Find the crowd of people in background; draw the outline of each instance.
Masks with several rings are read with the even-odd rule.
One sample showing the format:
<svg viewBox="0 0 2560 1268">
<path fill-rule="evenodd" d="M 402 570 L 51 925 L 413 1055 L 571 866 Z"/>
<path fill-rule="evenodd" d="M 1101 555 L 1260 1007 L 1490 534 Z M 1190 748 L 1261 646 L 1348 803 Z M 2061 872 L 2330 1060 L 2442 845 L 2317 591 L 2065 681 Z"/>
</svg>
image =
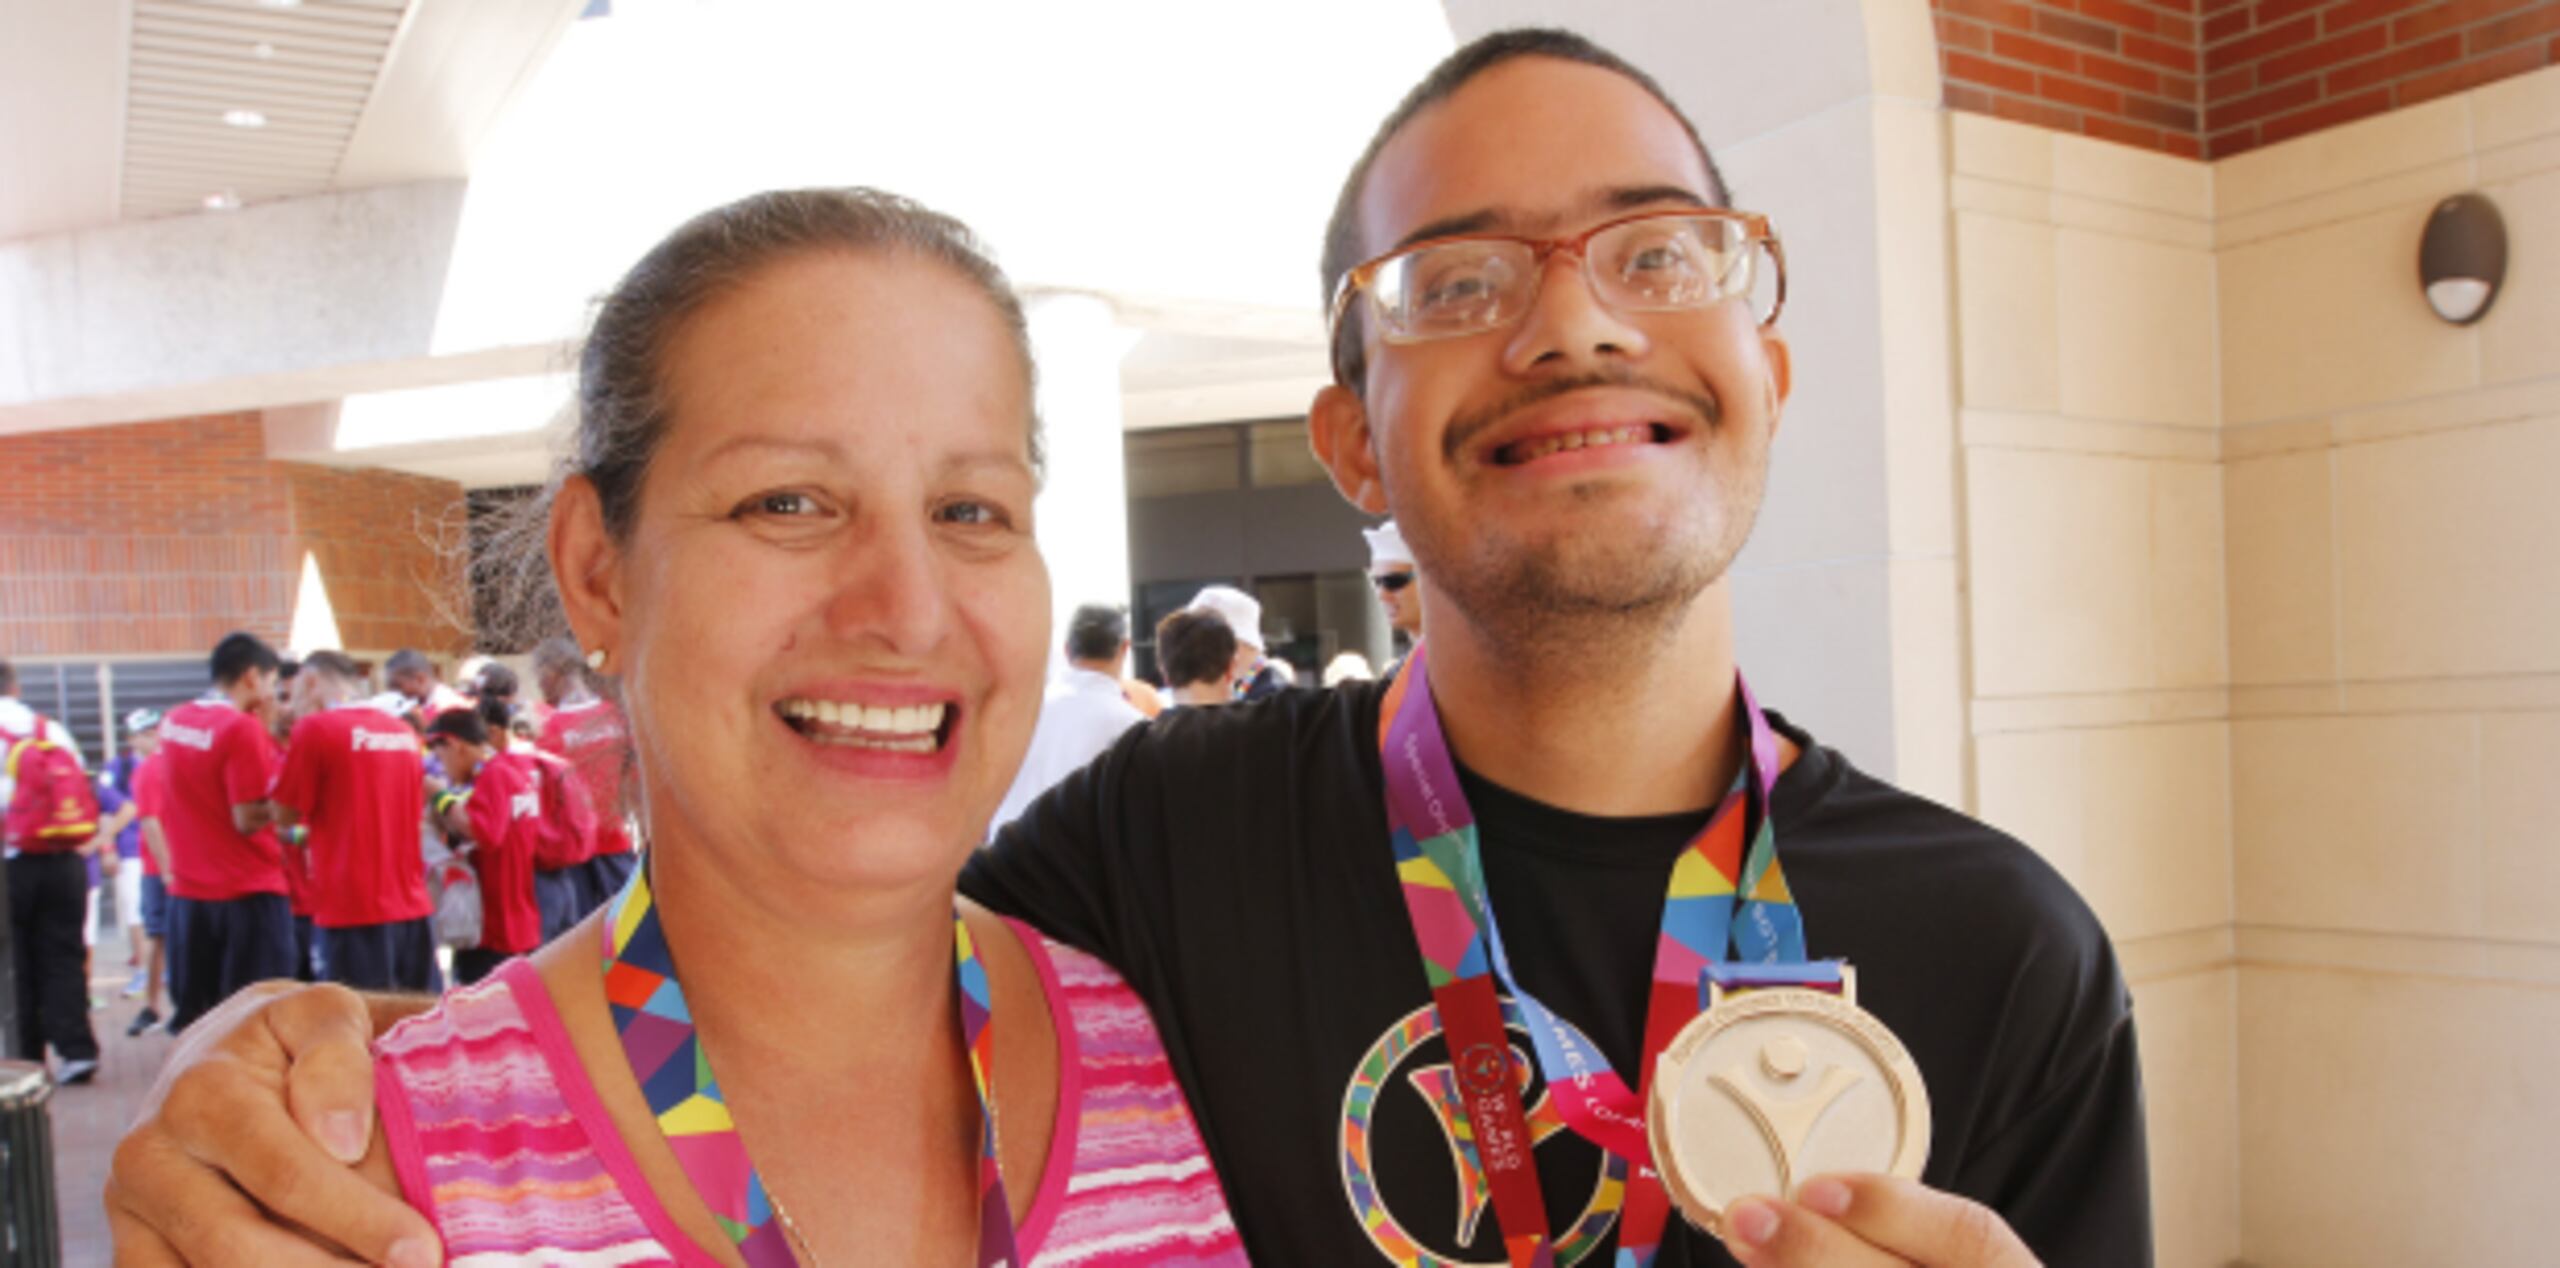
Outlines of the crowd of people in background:
<svg viewBox="0 0 2560 1268">
<path fill-rule="evenodd" d="M 621 796 L 628 743 L 623 717 L 566 639 L 544 644 L 529 658 L 539 699 L 526 699 L 511 667 L 476 657 L 449 684 L 426 653 L 404 648 L 381 663 L 379 677 L 349 654 L 323 649 L 289 660 L 252 633 L 231 633 L 210 651 L 210 691 L 165 712 L 139 708 L 123 717 L 120 752 L 92 774 L 70 729 L 17 699 L 15 670 L 0 660 L 0 807 L 6 807 L 10 942 L 17 996 L 14 1056 L 40 1062 L 51 1051 L 57 1083 L 88 1083 L 99 1069 L 89 948 L 120 928 L 129 949 L 127 994 L 142 1001 L 125 1033 L 178 1032 L 245 986 L 274 977 L 336 982 L 364 990 L 433 992 L 450 977 L 465 984 L 580 920 L 618 891 L 636 863 Z"/>
<path fill-rule="evenodd" d="M 1020 815 L 1038 796 L 1103 753 L 1130 728 L 1173 711 L 1261 699 L 1298 683 L 1295 669 L 1269 653 L 1259 600 L 1235 587 L 1211 584 L 1156 624 L 1154 652 L 1162 689 L 1134 675 L 1129 665 L 1130 633 L 1126 612 L 1110 605 L 1080 605 L 1069 619 L 1063 647 L 1066 669 L 1052 680 L 1026 757 L 987 831 L 990 836 Z M 1421 634 L 1421 588 L 1412 557 L 1394 521 L 1363 530 L 1372 558 L 1368 575 L 1399 646 L 1409 647 Z M 1325 687 L 1378 676 L 1364 655 L 1344 650 L 1327 663 L 1320 679 Z"/>
<path fill-rule="evenodd" d="M 289 660 L 251 633 L 232 633 L 211 650 L 208 693 L 165 712 L 140 708 L 124 716 L 121 750 L 90 779 L 73 733 L 16 699 L 14 673 L 0 661 L 0 805 L 9 805 L 8 876 L 21 1060 L 58 1059 L 57 1081 L 82 1084 L 98 1071 L 89 951 L 111 928 L 124 930 L 130 976 L 125 993 L 142 1001 L 125 1034 L 180 1030 L 250 983 L 283 977 L 383 991 L 430 992 L 479 980 L 510 956 L 531 951 L 619 893 L 638 859 L 620 795 L 629 739 L 624 719 L 568 639 L 546 641 L 529 656 L 537 699 L 526 699 L 517 671 L 485 656 L 465 660 L 450 683 L 426 653 L 403 648 L 373 672 L 348 654 L 326 649 Z M 1161 690 L 1131 672 L 1129 619 L 1120 607 L 1091 604 L 1076 610 L 1028 755 L 989 832 L 1137 725 L 1171 711 L 1259 699 L 1296 684 L 1296 670 L 1268 651 L 1260 602 L 1238 588 L 1212 584 L 1154 629 Z M 1420 634 L 1420 588 L 1393 522 L 1367 531 L 1373 584 L 1392 627 L 1407 640 Z M 1374 674 L 1359 652 L 1342 652 L 1324 671 L 1326 685 Z M 85 797 L 38 786 L 50 761 L 76 774 Z M 50 799 L 46 815 L 16 811 L 22 783 L 29 802 Z"/>
</svg>

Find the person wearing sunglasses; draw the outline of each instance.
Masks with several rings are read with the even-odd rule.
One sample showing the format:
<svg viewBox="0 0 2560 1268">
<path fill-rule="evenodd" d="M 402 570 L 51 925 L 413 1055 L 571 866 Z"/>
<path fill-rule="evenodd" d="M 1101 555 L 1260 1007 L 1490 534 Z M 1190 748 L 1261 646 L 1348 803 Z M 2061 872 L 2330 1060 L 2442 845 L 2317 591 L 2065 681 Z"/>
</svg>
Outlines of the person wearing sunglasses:
<svg viewBox="0 0 2560 1268">
<path fill-rule="evenodd" d="M 1400 642 L 1405 648 L 1422 636 L 1423 586 L 1412 556 L 1395 521 L 1390 520 L 1376 527 L 1362 529 L 1372 557 L 1368 577 L 1393 630 L 1405 637 Z"/>
</svg>

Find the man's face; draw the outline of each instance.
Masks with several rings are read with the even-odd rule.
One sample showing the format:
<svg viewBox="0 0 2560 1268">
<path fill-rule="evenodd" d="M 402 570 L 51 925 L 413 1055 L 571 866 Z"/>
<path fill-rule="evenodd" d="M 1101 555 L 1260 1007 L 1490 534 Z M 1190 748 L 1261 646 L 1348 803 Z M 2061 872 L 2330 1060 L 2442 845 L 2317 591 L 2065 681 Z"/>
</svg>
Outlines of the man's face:
<svg viewBox="0 0 2560 1268">
<path fill-rule="evenodd" d="M 282 681 L 280 671 L 273 669 L 253 669 L 245 672 L 241 679 L 241 697 L 237 702 L 242 708 L 254 710 L 266 708 L 278 703 L 279 689 Z"/>
<path fill-rule="evenodd" d="M 1371 584 L 1392 627 L 1412 636 L 1419 636 L 1421 629 L 1421 579 L 1410 564 L 1387 564 L 1374 567 L 1370 572 Z"/>
<path fill-rule="evenodd" d="M 476 776 L 479 749 L 449 736 L 431 736 L 427 743 L 427 751 L 436 757 L 450 780 L 456 783 L 467 783 Z"/>
<path fill-rule="evenodd" d="M 567 669 L 555 667 L 541 667 L 536 670 L 537 686 L 545 702 L 556 707 L 567 699 L 570 677 Z"/>
<path fill-rule="evenodd" d="M 389 682 L 393 689 L 412 701 L 425 701 L 432 685 L 432 678 L 424 672 L 415 670 L 407 670 L 389 675 Z"/>
<path fill-rule="evenodd" d="M 1755 520 L 1786 380 L 1785 347 L 1740 298 L 1689 311 L 1625 313 L 1603 305 L 1585 279 L 1578 256 L 1550 255 L 1534 302 L 1517 323 L 1470 335 L 1390 345 L 1364 322 L 1368 371 L 1363 396 L 1329 388 L 1317 408 L 1335 478 L 1367 511 L 1393 514 L 1442 595 L 1476 622 L 1645 611 L 1685 603 L 1724 574 Z M 1709 204 L 1707 171 L 1676 118 L 1636 84 L 1601 68 L 1530 56 L 1496 67 L 1412 120 L 1382 148 L 1357 210 L 1370 254 L 1461 231 L 1561 237 L 1631 211 Z"/>
</svg>

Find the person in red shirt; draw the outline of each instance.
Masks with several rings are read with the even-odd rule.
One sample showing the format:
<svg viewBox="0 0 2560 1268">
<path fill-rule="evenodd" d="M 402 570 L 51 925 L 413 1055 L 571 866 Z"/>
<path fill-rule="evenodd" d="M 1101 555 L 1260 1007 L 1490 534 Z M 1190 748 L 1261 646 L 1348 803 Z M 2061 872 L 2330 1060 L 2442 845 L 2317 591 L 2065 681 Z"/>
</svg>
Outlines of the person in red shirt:
<svg viewBox="0 0 2560 1268">
<path fill-rule="evenodd" d="M 295 979 L 306 982 L 320 982 L 316 931 L 312 916 L 310 867 L 307 852 L 307 830 L 298 825 L 275 823 L 270 815 L 259 820 L 260 830 L 268 831 L 279 842 L 296 942 Z M 271 770 L 279 763 L 292 726 L 311 710 L 306 700 L 309 681 L 300 676 L 301 662 L 288 657 L 282 661 L 276 694 L 281 704 L 267 716 Z"/>
<path fill-rule="evenodd" d="M 533 861 L 546 829 L 540 794 L 541 767 L 535 755 L 505 751 L 476 712 L 466 709 L 442 713 L 427 727 L 427 742 L 455 785 L 468 784 L 468 792 L 447 792 L 438 798 L 438 821 L 451 836 L 468 839 L 468 856 L 476 871 L 483 904 L 480 944 L 456 952 L 452 966 L 458 984 L 469 985 L 486 976 L 508 957 L 536 949 L 542 942 L 540 915 L 534 897 Z"/>
<path fill-rule="evenodd" d="M 305 658 L 301 674 L 306 712 L 295 724 L 268 796 L 278 821 L 306 825 L 310 899 L 323 977 L 359 989 L 433 991 L 441 988 L 419 837 L 424 798 L 423 745 L 407 723 L 359 699 L 365 681 L 361 668 L 343 653 L 322 650 Z"/>
<path fill-rule="evenodd" d="M 297 949 L 281 843 L 264 828 L 264 803 L 276 760 L 265 720 L 275 709 L 280 660 L 274 650 L 253 635 L 234 632 L 217 644 L 210 660 L 215 689 L 204 697 L 171 710 L 162 725 L 162 761 L 166 766 L 167 797 L 158 819 L 171 851 L 169 932 L 174 1030 L 183 1029 L 239 989 L 259 980 L 295 976 Z"/>
<path fill-rule="evenodd" d="M 595 693 L 575 644 L 562 637 L 539 644 L 532 655 L 538 689 L 552 709 L 541 731 L 539 747 L 575 766 L 593 803 L 596 832 L 594 855 L 586 864 L 580 916 L 608 902 L 623 887 L 638 861 L 621 802 L 621 784 L 629 754 L 628 727 L 617 705 Z"/>
<path fill-rule="evenodd" d="M 133 776 L 135 806 L 138 812 L 143 870 L 140 915 L 147 949 L 144 1004 L 125 1033 L 134 1038 L 163 1022 L 164 985 L 177 977 L 168 938 L 170 898 L 167 879 L 173 872 L 164 818 L 168 801 L 167 765 L 160 742 L 161 720 L 155 715 L 148 732 L 136 735 L 136 749 L 143 757 Z"/>
</svg>

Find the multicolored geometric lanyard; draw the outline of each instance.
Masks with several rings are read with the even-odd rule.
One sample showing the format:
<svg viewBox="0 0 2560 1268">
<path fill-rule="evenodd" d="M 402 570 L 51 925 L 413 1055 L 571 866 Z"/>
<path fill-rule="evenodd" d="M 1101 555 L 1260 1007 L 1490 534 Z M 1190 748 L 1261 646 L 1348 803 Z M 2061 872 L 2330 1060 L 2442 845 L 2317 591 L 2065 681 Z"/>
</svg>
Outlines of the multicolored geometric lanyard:
<svg viewBox="0 0 2560 1268">
<path fill-rule="evenodd" d="M 697 1034 L 652 899 L 645 865 L 634 872 L 612 905 L 604 930 L 604 991 L 626 1056 L 672 1152 L 750 1268 L 790 1268 L 797 1262 L 763 1183 L 753 1166 Z M 968 928 L 955 911 L 955 983 L 982 1123 L 978 1184 L 980 1219 L 978 1263 L 984 1268 L 1020 1263 L 1000 1167 L 988 1079 L 993 1037 L 990 989 Z"/>
<path fill-rule="evenodd" d="M 1517 1268 L 1549 1268 L 1553 1251 L 1522 1098 L 1529 1071 L 1515 1068 L 1494 979 L 1519 1005 L 1554 1107 L 1569 1129 L 1628 1162 L 1630 1179 L 1619 1227 L 1618 1268 L 1643 1268 L 1654 1260 L 1670 1208 L 1645 1136 L 1644 1108 L 1657 1054 L 1703 1006 L 1709 981 L 1731 990 L 1782 984 L 1839 990 L 1839 964 L 1807 962 L 1803 926 L 1779 867 L 1770 805 L 1780 767 L 1778 738 L 1738 674 L 1736 684 L 1750 759 L 1730 791 L 1673 865 L 1653 970 L 1641 1069 L 1632 1087 L 1598 1050 L 1517 982 L 1484 892 L 1478 829 L 1461 789 L 1429 689 L 1427 644 L 1417 645 L 1381 705 L 1381 740 L 1392 843 L 1406 901 L 1464 1105 L 1468 1140 L 1489 1183 L 1510 1262 Z"/>
</svg>

